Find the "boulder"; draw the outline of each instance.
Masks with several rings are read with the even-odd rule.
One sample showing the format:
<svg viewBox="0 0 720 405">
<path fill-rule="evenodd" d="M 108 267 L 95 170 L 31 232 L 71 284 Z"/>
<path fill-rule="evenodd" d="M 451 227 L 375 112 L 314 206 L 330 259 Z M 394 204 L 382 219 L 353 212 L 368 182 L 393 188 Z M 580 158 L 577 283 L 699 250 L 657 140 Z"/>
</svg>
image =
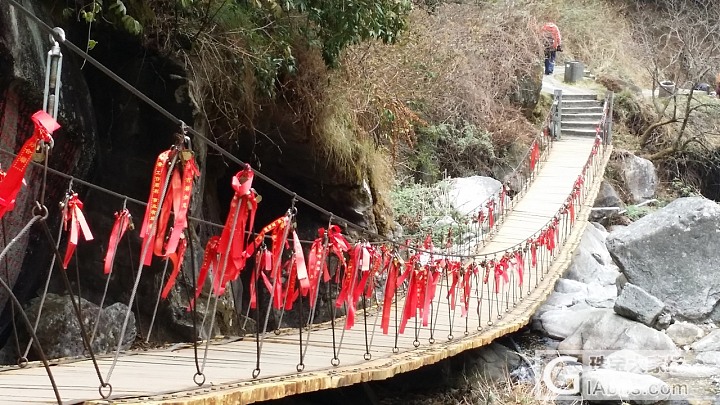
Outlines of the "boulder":
<svg viewBox="0 0 720 405">
<path fill-rule="evenodd" d="M 594 282 L 601 285 L 609 285 L 614 284 L 619 272 L 612 267 L 605 266 L 598 261 L 596 255 L 581 246 L 576 249 L 572 261 L 564 277 L 573 280 L 588 284 Z"/>
<path fill-rule="evenodd" d="M 639 203 L 645 201 L 654 197 L 658 183 L 658 179 L 655 168 L 651 161 L 637 156 L 631 153 L 620 153 L 617 162 L 619 166 L 618 170 L 622 175 L 626 189 L 631 198 L 634 203 Z"/>
<path fill-rule="evenodd" d="M 562 278 L 560 278 L 556 283 L 554 290 L 555 292 L 562 293 L 576 294 L 577 293 L 587 294 L 588 290 L 588 285 L 579 281 Z"/>
<path fill-rule="evenodd" d="M 614 231 L 607 238 L 608 249 L 629 282 L 641 288 L 664 302 L 672 315 L 679 319 L 700 321 L 709 318 L 720 297 L 720 248 L 720 207 L 713 201 L 700 197 L 688 197 L 678 199 L 659 210 L 642 218 L 628 226 Z"/>
<path fill-rule="evenodd" d="M 616 287 L 612 285 L 607 285 L 603 286 L 595 283 L 590 283 L 588 286 L 588 293 L 584 300 L 589 306 L 597 308 L 613 308 L 617 297 Z"/>
<path fill-rule="evenodd" d="M 615 302 L 614 311 L 618 314 L 632 320 L 640 322 L 648 326 L 653 326 L 659 316 L 665 307 L 664 303 L 641 288 L 633 284 L 627 283 Z"/>
<path fill-rule="evenodd" d="M 720 365 L 720 351 L 706 351 L 698 353 L 695 359 L 698 363 L 704 364 L 715 365 Z"/>
<path fill-rule="evenodd" d="M 698 352 L 711 351 L 720 351 L 720 330 L 714 330 L 706 336 L 691 345 L 691 349 Z"/>
<path fill-rule="evenodd" d="M 667 372 L 670 377 L 685 379 L 709 378 L 715 376 L 720 376 L 720 368 L 715 366 L 704 364 L 672 364 L 668 366 Z"/>
<path fill-rule="evenodd" d="M 668 359 L 655 355 L 647 356 L 636 352 L 632 350 L 627 350 L 623 349 L 614 352 L 604 357 L 603 368 L 619 371 L 623 371 L 637 373 L 646 373 L 654 370 L 658 370 L 662 366 L 666 365 Z"/>
<path fill-rule="evenodd" d="M 631 321 L 618 315 L 614 311 L 607 309 L 596 309 L 592 312 L 588 313 L 584 321 L 558 345 L 558 350 L 563 351 L 586 350 L 619 350 L 623 349 L 636 350 L 666 350 L 674 353 L 677 349 L 671 339 L 663 333 L 639 323 Z"/>
<path fill-rule="evenodd" d="M 490 177 L 480 176 L 472 176 L 461 178 L 453 178 L 446 180 L 446 188 L 447 203 L 462 215 L 466 215 L 477 214 L 480 207 L 484 207 L 486 200 L 492 196 L 498 194 L 502 186 L 501 182 Z M 438 202 L 444 205 L 446 202 Z"/>
<path fill-rule="evenodd" d="M 603 310 L 576 305 L 571 309 L 566 308 L 546 311 L 540 316 L 535 318 L 537 322 L 534 323 L 535 328 L 549 337 L 556 339 L 564 339 L 573 334 L 590 316 L 598 311 L 605 311 Z"/>
<path fill-rule="evenodd" d="M 607 181 L 603 180 L 593 206 L 595 208 L 591 211 L 590 218 L 593 221 L 601 221 L 606 218 L 616 215 L 625 205 L 614 187 Z"/>
<path fill-rule="evenodd" d="M 81 337 L 80 327 L 69 296 L 62 296 L 54 294 L 48 294 L 41 315 L 41 321 L 36 332 L 47 358 L 58 358 L 83 356 L 86 351 Z M 82 322 L 89 338 L 92 334 L 93 328 L 99 312 L 99 323 L 92 344 L 93 351 L 96 355 L 109 353 L 116 350 L 127 307 L 124 303 L 115 303 L 103 309 L 87 300 L 81 299 L 81 308 Z M 125 336 L 122 341 L 121 349 L 128 349 L 136 338 L 135 315 L 131 312 Z M 35 323 L 41 299 L 37 298 L 32 300 L 26 311 L 31 322 Z"/>
<path fill-rule="evenodd" d="M 522 361 L 519 355 L 501 344 L 493 342 L 489 345 L 478 349 L 465 352 L 463 356 L 466 367 L 471 369 L 473 372 L 490 381 L 505 381 L 509 373 L 521 365 Z"/>
<path fill-rule="evenodd" d="M 677 345 L 682 347 L 683 346 L 692 344 L 705 335 L 705 331 L 698 326 L 687 322 L 677 322 L 667 327 L 665 332 L 673 341 Z"/>
<path fill-rule="evenodd" d="M 669 399 L 670 388 L 667 384 L 658 378 L 653 376 L 606 369 L 585 370 L 581 375 L 581 393 L 584 401 L 631 401 L 637 403 L 653 403 Z"/>
<path fill-rule="evenodd" d="M 596 207 L 611 207 L 624 208 L 625 205 L 617 192 L 613 186 L 606 180 L 602 180 L 598 193 L 593 206 Z"/>
</svg>

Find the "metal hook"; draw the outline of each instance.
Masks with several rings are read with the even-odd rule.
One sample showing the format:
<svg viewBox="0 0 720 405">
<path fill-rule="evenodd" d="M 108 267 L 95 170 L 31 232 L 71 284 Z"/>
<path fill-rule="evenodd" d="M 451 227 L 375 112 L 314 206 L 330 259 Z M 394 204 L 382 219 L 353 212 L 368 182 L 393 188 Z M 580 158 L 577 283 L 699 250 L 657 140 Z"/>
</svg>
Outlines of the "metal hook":
<svg viewBox="0 0 720 405">
<path fill-rule="evenodd" d="M 128 197 L 125 197 L 123 201 L 122 209 L 123 211 L 126 210 L 127 206 Z"/>
</svg>

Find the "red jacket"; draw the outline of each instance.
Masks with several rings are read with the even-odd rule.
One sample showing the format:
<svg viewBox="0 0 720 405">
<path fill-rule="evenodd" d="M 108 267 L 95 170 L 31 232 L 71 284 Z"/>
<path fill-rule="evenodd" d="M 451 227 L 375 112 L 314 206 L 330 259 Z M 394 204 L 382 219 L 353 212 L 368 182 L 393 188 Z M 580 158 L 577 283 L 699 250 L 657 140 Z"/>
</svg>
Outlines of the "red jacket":
<svg viewBox="0 0 720 405">
<path fill-rule="evenodd" d="M 548 39 L 548 47 L 553 49 L 557 49 L 561 44 L 561 35 L 558 27 L 553 23 L 546 23 L 542 28 L 542 32 Z"/>
</svg>

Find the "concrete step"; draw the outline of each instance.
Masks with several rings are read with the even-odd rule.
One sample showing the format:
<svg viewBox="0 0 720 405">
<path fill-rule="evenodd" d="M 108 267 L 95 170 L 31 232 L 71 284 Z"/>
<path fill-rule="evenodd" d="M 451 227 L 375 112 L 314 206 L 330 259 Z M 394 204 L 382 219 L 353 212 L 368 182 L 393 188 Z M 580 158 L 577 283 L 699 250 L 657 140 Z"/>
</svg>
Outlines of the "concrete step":
<svg viewBox="0 0 720 405">
<path fill-rule="evenodd" d="M 594 121 L 582 121 L 566 120 L 564 116 L 563 119 L 559 122 L 561 123 L 563 128 L 570 127 L 585 127 L 589 126 L 596 127 L 600 122 L 600 120 Z"/>
<path fill-rule="evenodd" d="M 602 105 L 599 101 L 595 100 L 590 100 L 582 99 L 576 100 L 570 99 L 572 100 L 567 100 L 563 97 L 561 104 L 563 108 L 569 108 L 592 107 L 602 107 Z"/>
<path fill-rule="evenodd" d="M 571 114 L 603 114 L 603 107 L 568 107 L 562 106 L 562 115 Z"/>
<path fill-rule="evenodd" d="M 602 118 L 602 112 L 592 113 L 567 113 L 564 109 L 562 116 L 563 121 L 567 120 L 568 121 L 590 121 L 599 122 Z"/>
<path fill-rule="evenodd" d="M 562 99 L 563 101 L 568 100 L 593 100 L 597 101 L 597 95 L 595 94 L 562 94 Z"/>
<path fill-rule="evenodd" d="M 580 136 L 595 137 L 596 135 L 596 130 L 594 129 L 569 129 L 562 127 L 561 128 L 561 136 Z"/>
</svg>

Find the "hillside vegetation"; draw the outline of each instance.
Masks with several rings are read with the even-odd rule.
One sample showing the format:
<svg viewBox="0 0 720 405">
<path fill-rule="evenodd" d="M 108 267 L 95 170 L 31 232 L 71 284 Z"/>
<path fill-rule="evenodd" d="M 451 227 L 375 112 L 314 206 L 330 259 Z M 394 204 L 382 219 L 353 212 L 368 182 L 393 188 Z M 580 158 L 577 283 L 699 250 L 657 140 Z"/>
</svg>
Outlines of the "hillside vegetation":
<svg viewBox="0 0 720 405">
<path fill-rule="evenodd" d="M 659 80 L 670 77 L 685 85 L 703 81 L 713 83 L 718 67 L 716 46 L 704 46 L 718 39 L 716 23 L 718 5 L 709 0 L 501 0 L 444 2 L 440 0 L 362 0 L 357 2 L 300 0 L 276 1 L 197 0 L 129 2 L 116 1 L 98 8 L 108 14 L 126 13 L 138 24 L 128 23 L 129 31 L 140 31 L 145 45 L 184 62 L 193 79 L 193 93 L 216 139 L 230 149 L 244 143 L 279 145 L 290 137 L 312 143 L 316 160 L 341 179 L 354 184 L 367 183 L 372 192 L 374 213 L 379 231 L 389 234 L 393 228 L 390 190 L 435 182 L 445 176 L 490 175 L 500 179 L 515 163 L 538 128 L 547 107 L 538 96 L 543 52 L 538 31 L 543 22 L 555 21 L 562 31 L 564 50 L 558 62 L 580 59 L 598 78 L 593 88 L 620 92 L 616 114 L 617 145 L 642 152 L 666 168 L 676 164 L 671 177 L 682 175 L 679 162 L 705 158 L 709 147 L 694 125 L 684 125 L 682 100 L 675 99 L 672 106 L 658 107 L 640 93 L 639 88 L 655 88 Z M 73 11 L 89 21 L 103 22 L 78 3 Z M 291 123 L 274 136 L 271 130 L 277 121 Z M 712 115 L 705 106 L 697 109 L 709 122 Z"/>
</svg>

